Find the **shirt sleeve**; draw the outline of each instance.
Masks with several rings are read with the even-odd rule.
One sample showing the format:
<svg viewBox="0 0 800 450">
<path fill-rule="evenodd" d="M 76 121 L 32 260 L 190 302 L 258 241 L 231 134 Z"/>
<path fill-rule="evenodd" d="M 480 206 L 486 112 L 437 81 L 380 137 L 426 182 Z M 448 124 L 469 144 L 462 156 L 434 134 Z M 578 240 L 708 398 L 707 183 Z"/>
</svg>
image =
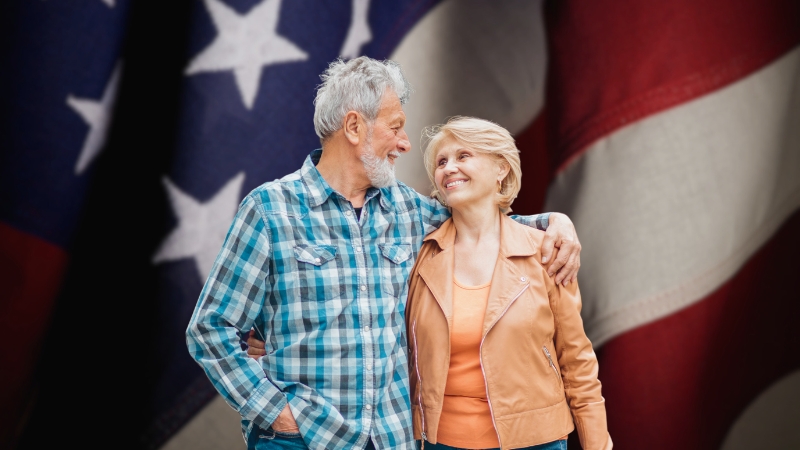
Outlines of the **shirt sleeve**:
<svg viewBox="0 0 800 450">
<path fill-rule="evenodd" d="M 537 229 L 542 231 L 546 231 L 549 225 L 549 218 L 551 213 L 544 213 L 540 214 L 524 216 L 516 215 L 512 215 L 509 217 L 521 224 L 529 226 Z"/>
<path fill-rule="evenodd" d="M 224 399 L 246 419 L 263 428 L 269 427 L 286 404 L 286 399 L 283 393 L 270 382 L 258 361 L 249 357 L 240 345 L 240 336 L 236 333 L 250 330 L 261 310 L 270 288 L 267 284 L 271 252 L 269 232 L 253 198 L 247 197 L 240 206 L 201 293 L 186 332 L 188 351 L 202 368 Z"/>
<path fill-rule="evenodd" d="M 436 199 L 422 195 L 412 189 L 408 188 L 418 197 L 420 207 L 421 219 L 423 226 L 424 232 L 423 236 L 429 234 L 437 229 L 446 221 L 451 217 L 451 212 Z"/>
<path fill-rule="evenodd" d="M 445 221 L 451 217 L 450 211 L 437 200 L 433 198 L 422 195 L 415 191 L 412 192 L 418 196 L 420 207 L 421 217 L 424 227 L 424 234 L 426 235 L 439 228 Z M 524 225 L 535 228 L 542 231 L 546 231 L 549 224 L 549 218 L 551 213 L 541 213 L 543 214 L 529 215 L 525 216 L 515 215 L 510 216 L 513 220 Z"/>
</svg>

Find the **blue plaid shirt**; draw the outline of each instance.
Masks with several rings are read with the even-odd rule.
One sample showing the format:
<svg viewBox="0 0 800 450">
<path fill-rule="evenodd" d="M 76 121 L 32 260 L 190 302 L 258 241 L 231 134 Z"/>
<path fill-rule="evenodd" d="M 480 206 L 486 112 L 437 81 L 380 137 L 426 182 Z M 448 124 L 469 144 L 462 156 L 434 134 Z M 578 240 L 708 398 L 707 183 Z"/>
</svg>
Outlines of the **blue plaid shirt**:
<svg viewBox="0 0 800 450">
<path fill-rule="evenodd" d="M 288 402 L 306 444 L 313 449 L 364 448 L 371 435 L 378 448 L 415 448 L 411 421 L 404 313 L 407 293 L 407 278 L 426 234 L 440 226 L 450 215 L 437 201 L 423 196 L 401 182 L 393 187 L 369 190 L 359 219 L 349 201 L 330 187 L 315 168 L 322 150 L 314 151 L 299 171 L 256 188 L 243 200 L 198 301 L 187 330 L 188 351 L 201 366 L 226 401 L 241 414 L 245 438 L 254 425 L 267 430 Z M 257 361 L 241 349 L 239 334 L 253 328 L 261 333 L 268 353 Z M 548 214 L 515 218 L 519 221 L 545 230 Z"/>
</svg>

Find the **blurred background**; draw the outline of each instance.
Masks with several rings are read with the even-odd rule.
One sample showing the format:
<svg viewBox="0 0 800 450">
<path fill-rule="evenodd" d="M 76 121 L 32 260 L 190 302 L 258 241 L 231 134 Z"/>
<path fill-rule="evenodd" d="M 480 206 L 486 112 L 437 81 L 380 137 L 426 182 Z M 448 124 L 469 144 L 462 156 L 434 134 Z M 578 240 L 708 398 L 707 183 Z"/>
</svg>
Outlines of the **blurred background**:
<svg viewBox="0 0 800 450">
<path fill-rule="evenodd" d="M 416 91 L 406 109 L 414 149 L 399 161 L 398 178 L 424 193 L 430 192 L 418 146 L 421 128 L 457 114 L 488 118 L 512 130 L 522 154 L 523 187 L 513 212 L 563 211 L 573 219 L 583 246 L 580 277 L 585 327 L 597 350 L 611 434 L 618 449 L 799 449 L 800 441 L 800 157 L 800 3 L 796 0 L 575 0 L 571 1 L 297 0 L 4 0 L 0 6 L 0 449 L 39 449 L 71 444 L 85 448 L 178 449 L 244 448 L 236 413 L 221 400 L 186 350 L 183 331 L 239 202 L 252 188 L 296 170 L 319 143 L 312 128 L 313 100 L 320 73 L 337 57 L 368 56 L 399 61 Z M 573 435 L 569 448 L 581 448 Z"/>
</svg>

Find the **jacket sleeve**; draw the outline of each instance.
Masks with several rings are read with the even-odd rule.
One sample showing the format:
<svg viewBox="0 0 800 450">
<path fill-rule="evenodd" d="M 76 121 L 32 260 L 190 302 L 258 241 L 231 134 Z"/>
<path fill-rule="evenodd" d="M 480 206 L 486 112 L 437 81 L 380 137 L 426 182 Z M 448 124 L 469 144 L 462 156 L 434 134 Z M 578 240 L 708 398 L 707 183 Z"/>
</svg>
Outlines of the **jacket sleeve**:
<svg viewBox="0 0 800 450">
<path fill-rule="evenodd" d="M 229 405 L 235 409 L 245 418 L 264 428 L 268 428 L 286 404 L 286 397 L 267 377 L 259 362 L 249 357 L 240 346 L 238 331 L 250 330 L 262 308 L 266 296 L 271 288 L 266 282 L 271 254 L 268 230 L 252 198 L 248 197 L 243 201 L 202 291 L 186 332 L 187 345 L 190 354 L 203 369 L 217 390 Z"/>
<path fill-rule="evenodd" d="M 607 429 L 605 401 L 601 394 L 601 384 L 598 378 L 598 362 L 590 341 L 585 333 L 580 313 L 581 307 L 581 298 L 577 283 L 570 283 L 567 287 L 555 284 L 552 278 L 546 276 L 548 281 L 551 306 L 555 317 L 555 345 L 565 392 L 579 435 L 582 446 L 585 450 L 604 450 L 611 449 L 613 445 Z"/>
</svg>

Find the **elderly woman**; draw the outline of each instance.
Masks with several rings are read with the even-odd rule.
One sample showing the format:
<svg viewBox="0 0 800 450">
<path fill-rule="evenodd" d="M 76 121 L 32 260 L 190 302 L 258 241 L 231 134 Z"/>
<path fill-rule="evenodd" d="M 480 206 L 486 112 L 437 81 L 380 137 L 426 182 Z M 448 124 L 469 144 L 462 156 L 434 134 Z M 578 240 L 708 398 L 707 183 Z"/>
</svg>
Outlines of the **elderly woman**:
<svg viewBox="0 0 800 450">
<path fill-rule="evenodd" d="M 540 231 L 517 224 L 506 215 L 520 188 L 520 162 L 513 138 L 504 128 L 485 120 L 458 116 L 427 132 L 429 140 L 424 156 L 428 174 L 435 187 L 433 194 L 452 211 L 452 218 L 426 238 L 411 274 L 406 319 L 410 350 L 411 395 L 415 437 L 430 449 L 484 449 L 495 448 L 566 449 L 566 437 L 576 426 L 584 450 L 612 449 L 598 374 L 598 363 L 580 317 L 581 302 L 577 282 L 561 286 L 552 280 L 538 250 L 545 235 Z"/>
</svg>

